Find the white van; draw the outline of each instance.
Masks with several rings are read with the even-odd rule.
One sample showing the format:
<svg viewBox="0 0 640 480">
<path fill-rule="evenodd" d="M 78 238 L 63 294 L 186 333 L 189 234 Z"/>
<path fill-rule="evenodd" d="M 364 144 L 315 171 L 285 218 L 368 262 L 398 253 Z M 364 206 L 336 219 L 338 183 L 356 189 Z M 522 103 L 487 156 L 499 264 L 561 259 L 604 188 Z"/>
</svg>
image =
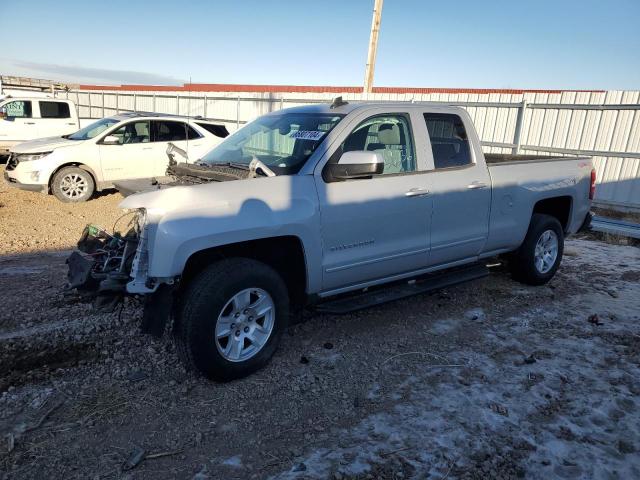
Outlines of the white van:
<svg viewBox="0 0 640 480">
<path fill-rule="evenodd" d="M 76 132 L 80 127 L 77 111 L 74 103 L 68 100 L 45 97 L 34 98 L 24 97 L 8 97 L 0 101 L 0 156 L 8 155 L 11 147 L 19 143 L 44 137 L 59 136 Z"/>
</svg>

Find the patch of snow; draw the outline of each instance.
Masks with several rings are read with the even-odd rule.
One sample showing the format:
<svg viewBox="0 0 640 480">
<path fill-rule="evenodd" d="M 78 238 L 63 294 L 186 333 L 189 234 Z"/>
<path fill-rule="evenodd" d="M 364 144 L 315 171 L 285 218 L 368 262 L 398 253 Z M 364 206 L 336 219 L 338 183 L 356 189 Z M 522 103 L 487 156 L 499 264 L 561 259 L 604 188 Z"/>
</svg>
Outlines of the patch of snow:
<svg viewBox="0 0 640 480">
<path fill-rule="evenodd" d="M 392 410 L 370 415 L 354 427 L 340 432 L 340 446 L 333 449 L 319 448 L 300 460 L 307 466 L 305 472 L 285 471 L 272 478 L 281 480 L 305 478 L 325 479 L 338 470 L 344 475 L 359 475 L 386 461 L 393 452 L 414 467 L 416 478 L 445 477 L 453 464 L 462 471 L 473 470 L 487 458 L 499 457 L 504 462 L 510 461 L 536 478 L 640 478 L 640 383 L 640 366 L 635 353 L 628 351 L 640 336 L 640 282 L 616 281 L 624 271 L 640 271 L 640 249 L 572 239 L 569 244 L 574 255 L 563 261 L 579 274 L 575 281 L 579 289 L 566 296 L 554 296 L 551 288 L 548 300 L 529 307 L 524 304 L 520 314 L 499 321 L 483 322 L 477 345 L 463 346 L 458 353 L 463 368 L 420 368 L 387 397 L 397 402 Z M 438 319 L 429 327 L 432 333 L 445 334 L 464 327 L 449 319 Z M 512 295 L 532 297 L 536 289 L 514 284 Z M 606 288 L 601 290 L 590 274 L 580 274 L 595 266 Z M 465 312 L 466 322 L 472 323 L 485 314 L 480 308 Z M 366 398 L 377 399 L 383 394 L 379 384 L 373 384 Z M 588 317 L 595 314 L 603 321 L 601 325 L 590 324 Z M 398 392 L 410 391 L 409 400 Z"/>
<path fill-rule="evenodd" d="M 222 462 L 223 465 L 235 468 L 242 468 L 243 466 L 242 460 L 240 455 L 236 455 L 227 459 Z"/>
</svg>

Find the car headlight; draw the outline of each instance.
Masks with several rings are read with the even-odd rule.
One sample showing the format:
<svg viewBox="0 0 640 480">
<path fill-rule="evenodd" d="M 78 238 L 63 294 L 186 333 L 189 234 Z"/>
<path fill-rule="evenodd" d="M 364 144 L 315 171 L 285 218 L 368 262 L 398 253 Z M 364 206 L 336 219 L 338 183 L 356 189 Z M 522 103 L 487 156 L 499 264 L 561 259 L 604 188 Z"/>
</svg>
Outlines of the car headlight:
<svg viewBox="0 0 640 480">
<path fill-rule="evenodd" d="M 47 152 L 32 153 L 22 154 L 18 154 L 16 155 L 16 159 L 20 162 L 24 162 L 38 160 L 52 153 L 53 152 L 49 151 Z"/>
</svg>

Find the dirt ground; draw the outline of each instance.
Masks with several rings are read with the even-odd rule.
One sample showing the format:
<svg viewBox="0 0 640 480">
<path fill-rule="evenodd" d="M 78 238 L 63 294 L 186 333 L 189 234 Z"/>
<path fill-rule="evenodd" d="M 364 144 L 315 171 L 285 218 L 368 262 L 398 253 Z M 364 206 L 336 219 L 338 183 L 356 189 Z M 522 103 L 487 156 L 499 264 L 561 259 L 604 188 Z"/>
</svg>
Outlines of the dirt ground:
<svg viewBox="0 0 640 480">
<path fill-rule="evenodd" d="M 15 254 L 72 248 L 85 225 L 90 222 L 99 222 L 110 229 L 121 213 L 117 206 L 123 198 L 116 190 L 107 190 L 98 194 L 92 201 L 79 204 L 64 204 L 51 195 L 23 191 L 10 187 L 2 177 L 6 165 L 0 165 L 0 255 Z"/>
<path fill-rule="evenodd" d="M 548 286 L 534 288 L 514 283 L 498 265 L 486 279 L 343 316 L 306 312 L 304 322 L 290 328 L 270 365 L 250 377 L 227 384 L 216 384 L 185 371 L 176 357 L 171 339 L 153 340 L 138 333 L 141 307 L 132 300 L 114 314 L 98 315 L 73 295 L 64 295 L 65 257 L 86 221 L 109 225 L 118 217 L 119 194 L 109 194 L 83 205 L 66 206 L 49 197 L 0 188 L 0 193 L 0 301 L 0 479 L 20 479 L 383 479 L 640 478 L 640 249 L 635 246 L 613 245 L 584 238 L 568 240 L 561 270 Z"/>
</svg>

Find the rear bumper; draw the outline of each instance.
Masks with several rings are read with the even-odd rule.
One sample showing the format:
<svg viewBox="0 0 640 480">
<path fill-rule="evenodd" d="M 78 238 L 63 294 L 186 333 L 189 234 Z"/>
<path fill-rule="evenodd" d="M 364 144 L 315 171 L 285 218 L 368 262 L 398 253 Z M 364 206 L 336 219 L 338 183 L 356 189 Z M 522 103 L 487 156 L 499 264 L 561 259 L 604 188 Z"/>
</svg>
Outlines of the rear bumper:
<svg viewBox="0 0 640 480">
<path fill-rule="evenodd" d="M 6 171 L 4 173 L 4 179 L 10 186 L 24 190 L 43 193 L 48 193 L 47 185 L 35 184 L 27 184 L 21 183 L 14 178 L 10 177 Z"/>
</svg>

